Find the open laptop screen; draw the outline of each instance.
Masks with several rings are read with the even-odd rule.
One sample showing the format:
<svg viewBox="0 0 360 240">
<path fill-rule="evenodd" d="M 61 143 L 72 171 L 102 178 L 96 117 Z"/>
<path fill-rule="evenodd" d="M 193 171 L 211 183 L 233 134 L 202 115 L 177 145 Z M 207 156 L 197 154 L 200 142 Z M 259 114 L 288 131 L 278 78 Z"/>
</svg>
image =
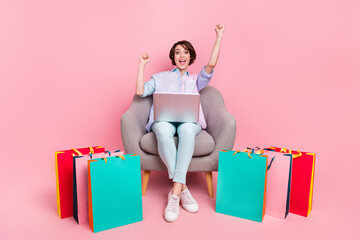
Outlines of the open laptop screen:
<svg viewBox="0 0 360 240">
<path fill-rule="evenodd" d="M 180 122 L 199 122 L 200 94 L 196 93 L 176 93 L 158 92 L 153 93 L 154 111 L 154 120 L 157 121 Z"/>
</svg>

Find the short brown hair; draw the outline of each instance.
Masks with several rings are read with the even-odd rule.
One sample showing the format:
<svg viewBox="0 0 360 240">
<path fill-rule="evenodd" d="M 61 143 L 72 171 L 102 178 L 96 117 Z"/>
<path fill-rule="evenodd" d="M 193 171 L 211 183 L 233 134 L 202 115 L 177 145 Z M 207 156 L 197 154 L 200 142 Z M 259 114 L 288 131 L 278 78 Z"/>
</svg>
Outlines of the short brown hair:
<svg viewBox="0 0 360 240">
<path fill-rule="evenodd" d="M 196 57 L 196 52 L 194 48 L 191 43 L 185 40 L 181 40 L 183 41 L 179 41 L 174 44 L 173 45 L 169 53 L 169 56 L 172 62 L 172 65 L 176 65 L 174 58 L 175 50 L 175 49 L 177 45 L 181 45 L 184 48 L 189 51 L 190 55 L 190 59 L 189 66 L 195 61 Z"/>
</svg>

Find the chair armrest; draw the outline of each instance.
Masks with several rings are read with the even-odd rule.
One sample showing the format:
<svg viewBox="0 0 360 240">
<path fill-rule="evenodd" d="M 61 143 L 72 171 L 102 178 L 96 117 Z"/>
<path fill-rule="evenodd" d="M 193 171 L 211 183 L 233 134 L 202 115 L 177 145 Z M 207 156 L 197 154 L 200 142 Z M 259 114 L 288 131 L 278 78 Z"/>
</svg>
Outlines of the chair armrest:
<svg viewBox="0 0 360 240">
<path fill-rule="evenodd" d="M 139 154 L 144 153 L 140 147 L 140 139 L 147 133 L 145 128 L 147 121 L 151 105 L 151 99 L 147 98 L 142 98 L 138 96 L 134 96 L 132 103 L 129 108 L 121 117 L 121 134 L 126 154 L 127 153 L 135 153 Z"/>
<path fill-rule="evenodd" d="M 225 106 L 219 106 L 208 112 L 207 125 L 207 130 L 214 140 L 215 144 L 214 150 L 210 153 L 209 157 L 210 161 L 208 164 L 208 168 L 212 171 L 218 171 L 218 166 L 219 152 L 224 149 L 232 149 L 234 145 L 236 133 L 236 121 L 234 116 L 228 112 Z"/>
<path fill-rule="evenodd" d="M 214 151 L 219 151 L 223 149 L 232 149 L 235 141 L 236 131 L 236 120 L 234 116 L 228 112 L 225 106 L 219 106 L 208 112 L 207 127 L 206 129 L 213 138 L 215 143 Z"/>
</svg>

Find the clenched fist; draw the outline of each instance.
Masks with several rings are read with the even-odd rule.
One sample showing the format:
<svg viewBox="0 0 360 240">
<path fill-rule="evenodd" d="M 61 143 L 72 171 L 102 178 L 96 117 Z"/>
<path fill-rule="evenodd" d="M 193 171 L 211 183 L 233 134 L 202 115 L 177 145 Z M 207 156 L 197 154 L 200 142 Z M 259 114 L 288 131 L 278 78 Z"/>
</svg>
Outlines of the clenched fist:
<svg viewBox="0 0 360 240">
<path fill-rule="evenodd" d="M 221 24 L 217 24 L 215 28 L 216 34 L 218 36 L 222 36 L 222 35 L 225 30 L 225 26 Z"/>
<path fill-rule="evenodd" d="M 150 58 L 148 54 L 142 54 L 140 57 L 140 63 L 145 65 L 150 62 Z"/>
</svg>

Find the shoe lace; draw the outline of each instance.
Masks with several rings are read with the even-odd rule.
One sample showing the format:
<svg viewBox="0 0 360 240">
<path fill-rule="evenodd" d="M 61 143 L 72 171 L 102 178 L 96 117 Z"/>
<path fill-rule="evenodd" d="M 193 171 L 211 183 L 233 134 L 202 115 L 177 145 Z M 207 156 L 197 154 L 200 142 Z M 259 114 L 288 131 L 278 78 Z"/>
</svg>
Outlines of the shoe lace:
<svg viewBox="0 0 360 240">
<path fill-rule="evenodd" d="M 173 197 L 170 197 L 170 200 L 167 206 L 167 211 L 176 212 L 176 209 L 178 205 L 178 201 Z"/>
<path fill-rule="evenodd" d="M 187 190 L 183 195 L 183 198 L 182 198 L 184 202 L 184 204 L 188 205 L 189 204 L 196 204 L 196 201 L 195 200 Z"/>
</svg>

